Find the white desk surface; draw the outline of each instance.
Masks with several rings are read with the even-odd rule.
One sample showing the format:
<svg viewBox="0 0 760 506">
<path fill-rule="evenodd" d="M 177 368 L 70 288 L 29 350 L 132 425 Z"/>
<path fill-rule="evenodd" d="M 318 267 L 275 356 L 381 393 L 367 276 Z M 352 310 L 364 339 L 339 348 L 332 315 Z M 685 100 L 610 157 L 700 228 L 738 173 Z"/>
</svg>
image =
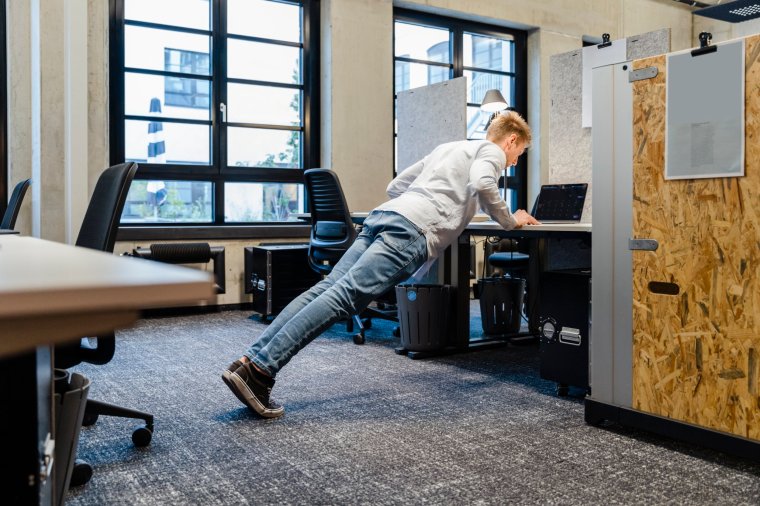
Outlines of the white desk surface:
<svg viewBox="0 0 760 506">
<path fill-rule="evenodd" d="M 311 219 L 311 213 L 293 213 L 290 215 L 298 219 Z M 369 214 L 369 212 L 351 212 L 350 215 L 355 218 L 366 218 Z"/>
<path fill-rule="evenodd" d="M 554 224 L 547 224 L 524 226 L 520 230 L 540 232 L 592 232 L 592 223 L 556 223 Z M 498 231 L 503 230 L 502 227 L 492 220 L 485 214 L 476 214 L 470 224 L 466 227 L 468 231 Z M 352 218 L 366 218 L 370 212 L 350 212 Z M 310 213 L 303 213 L 294 215 L 300 218 L 310 218 Z"/>
<path fill-rule="evenodd" d="M 555 224 L 527 225 L 519 229 L 514 229 L 521 231 L 544 232 L 592 232 L 592 223 L 558 223 Z M 469 231 L 500 231 L 504 229 L 497 223 L 493 221 L 488 220 L 484 221 L 473 221 L 465 228 Z"/>
<path fill-rule="evenodd" d="M 134 323 L 142 308 L 194 303 L 214 297 L 213 277 L 207 272 L 135 258 L 119 257 L 110 254 L 30 237 L 0 235 L 0 356 L 42 345 L 107 331 Z"/>
</svg>

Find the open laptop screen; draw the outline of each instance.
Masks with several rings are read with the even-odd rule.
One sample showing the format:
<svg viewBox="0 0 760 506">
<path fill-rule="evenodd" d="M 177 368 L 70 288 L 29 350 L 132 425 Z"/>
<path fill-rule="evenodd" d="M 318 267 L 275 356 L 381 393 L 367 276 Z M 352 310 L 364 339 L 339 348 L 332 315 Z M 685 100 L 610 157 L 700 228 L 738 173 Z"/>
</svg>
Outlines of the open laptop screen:
<svg viewBox="0 0 760 506">
<path fill-rule="evenodd" d="M 535 218 L 543 223 L 579 222 L 582 214 L 588 185 L 584 183 L 575 184 L 543 185 L 537 198 L 532 213 Z"/>
</svg>

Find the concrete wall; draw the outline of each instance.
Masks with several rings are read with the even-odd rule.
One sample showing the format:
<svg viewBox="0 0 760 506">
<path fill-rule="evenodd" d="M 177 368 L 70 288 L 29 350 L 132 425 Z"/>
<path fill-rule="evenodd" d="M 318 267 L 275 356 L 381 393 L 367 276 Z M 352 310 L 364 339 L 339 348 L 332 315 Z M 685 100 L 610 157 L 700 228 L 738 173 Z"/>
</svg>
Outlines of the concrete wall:
<svg viewBox="0 0 760 506">
<path fill-rule="evenodd" d="M 322 164 L 339 172 L 351 208 L 364 211 L 385 200 L 385 188 L 393 173 L 393 107 L 392 14 L 394 5 L 528 30 L 528 119 L 537 134 L 528 156 L 529 202 L 548 173 L 549 119 L 549 56 L 581 47 L 583 35 L 599 36 L 606 31 L 614 39 L 670 26 L 673 51 L 694 46 L 697 34 L 704 29 L 714 32 L 716 41 L 758 31 L 757 21 L 734 25 L 693 18 L 689 7 L 667 0 L 438 0 L 321 0 L 322 44 L 321 106 Z M 108 97 L 107 4 L 104 0 L 33 0 L 8 2 L 10 174 L 10 183 L 37 174 L 30 201 L 22 213 L 18 224 L 24 233 L 61 241 L 69 240 L 81 218 L 81 205 L 66 205 L 66 195 L 76 195 L 84 185 L 88 196 L 100 172 L 108 165 Z M 65 101 L 78 98 L 71 85 L 85 71 L 88 103 L 86 118 L 87 169 L 81 173 L 66 167 L 67 160 L 82 156 L 77 139 L 65 126 L 77 124 Z M 87 54 L 84 62 L 65 52 L 80 37 L 86 36 Z M 82 12 L 82 3 L 86 3 L 86 34 L 81 34 L 81 24 L 66 22 L 66 13 Z"/>
</svg>

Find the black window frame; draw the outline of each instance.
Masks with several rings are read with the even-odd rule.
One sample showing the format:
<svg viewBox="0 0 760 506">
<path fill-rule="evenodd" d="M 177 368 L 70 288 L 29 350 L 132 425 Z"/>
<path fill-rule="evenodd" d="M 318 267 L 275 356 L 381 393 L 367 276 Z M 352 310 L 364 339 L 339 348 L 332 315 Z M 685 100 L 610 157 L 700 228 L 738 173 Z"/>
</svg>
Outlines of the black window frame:
<svg viewBox="0 0 760 506">
<path fill-rule="evenodd" d="M 153 223 L 121 224 L 119 239 L 205 237 L 238 237 L 242 234 L 251 234 L 251 229 L 260 229 L 256 236 L 273 237 L 303 236 L 303 227 L 290 222 L 224 222 L 224 183 L 267 183 L 304 184 L 303 173 L 306 169 L 320 166 L 319 109 L 320 87 L 319 0 L 277 0 L 282 2 L 302 6 L 301 24 L 302 42 L 285 44 L 302 48 L 302 111 L 301 140 L 301 164 L 299 168 L 227 167 L 226 128 L 242 124 L 226 122 L 222 125 L 219 104 L 227 104 L 226 83 L 245 81 L 227 77 L 226 54 L 228 37 L 242 40 L 281 43 L 267 39 L 226 33 L 226 0 L 209 0 L 211 26 L 208 31 L 149 22 L 125 20 L 124 11 L 125 0 L 109 0 L 109 64 L 110 160 L 111 165 L 125 162 L 125 118 L 155 121 L 154 117 L 125 115 L 125 73 L 137 70 L 142 74 L 167 76 L 167 71 L 124 68 L 125 26 L 137 26 L 211 36 L 211 76 L 190 76 L 209 79 L 211 86 L 210 128 L 211 159 L 209 165 L 195 165 L 139 163 L 136 179 L 197 181 L 213 183 L 213 221 L 209 223 Z M 272 125 L 255 125 L 277 129 L 284 127 Z M 250 83 L 278 87 L 276 83 Z M 186 120 L 197 125 L 199 120 Z M 189 77 L 186 73 L 175 77 Z"/>
<path fill-rule="evenodd" d="M 393 62 L 394 104 L 397 97 L 395 86 L 396 80 L 396 61 L 419 62 L 414 58 L 395 57 L 395 23 L 401 22 L 436 28 L 448 29 L 451 34 L 450 38 L 452 61 L 448 63 L 441 63 L 436 65 L 450 68 L 450 79 L 464 76 L 465 71 L 479 71 L 486 70 L 490 73 L 514 77 L 515 104 L 508 104 L 527 119 L 527 84 L 528 80 L 527 63 L 527 32 L 501 26 L 411 10 L 396 7 L 393 13 L 393 23 L 394 29 L 392 58 Z M 464 65 L 464 33 L 494 37 L 512 36 L 514 44 L 514 72 L 505 72 L 473 67 Z M 515 191 L 515 201 L 511 203 L 513 207 L 525 209 L 527 205 L 527 159 L 529 151 L 520 158 L 512 176 L 508 177 L 506 183 L 508 188 Z M 468 107 L 481 105 L 467 102 Z M 392 176 L 397 168 L 392 167 Z M 421 63 L 433 64 L 427 60 Z M 394 148 L 396 134 L 394 130 Z"/>
<path fill-rule="evenodd" d="M 2 76 L 0 79 L 0 215 L 2 217 L 7 207 L 9 195 L 8 186 L 8 136 L 7 127 L 8 105 L 7 74 L 7 17 L 6 0 L 0 0 L 0 64 L 2 67 Z"/>
</svg>

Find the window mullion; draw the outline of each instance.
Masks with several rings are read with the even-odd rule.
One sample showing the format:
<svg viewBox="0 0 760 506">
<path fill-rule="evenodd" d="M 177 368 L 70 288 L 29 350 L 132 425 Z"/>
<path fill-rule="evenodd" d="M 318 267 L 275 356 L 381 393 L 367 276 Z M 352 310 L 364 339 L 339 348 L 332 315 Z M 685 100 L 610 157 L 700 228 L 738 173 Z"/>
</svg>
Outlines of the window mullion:
<svg viewBox="0 0 760 506">
<path fill-rule="evenodd" d="M 223 117 L 220 111 L 220 105 L 226 102 L 226 59 L 222 57 L 226 54 L 226 3 L 222 0 L 213 0 L 212 45 L 212 68 L 214 92 L 214 99 L 211 113 L 213 121 L 212 155 L 214 174 L 220 177 L 226 164 L 226 126 L 223 122 Z M 219 177 L 215 177 L 214 190 L 214 224 L 224 224 L 224 181 Z"/>
<path fill-rule="evenodd" d="M 453 42 L 452 54 L 453 60 L 453 78 L 463 77 L 463 31 L 461 26 L 453 26 L 451 31 Z"/>
</svg>

